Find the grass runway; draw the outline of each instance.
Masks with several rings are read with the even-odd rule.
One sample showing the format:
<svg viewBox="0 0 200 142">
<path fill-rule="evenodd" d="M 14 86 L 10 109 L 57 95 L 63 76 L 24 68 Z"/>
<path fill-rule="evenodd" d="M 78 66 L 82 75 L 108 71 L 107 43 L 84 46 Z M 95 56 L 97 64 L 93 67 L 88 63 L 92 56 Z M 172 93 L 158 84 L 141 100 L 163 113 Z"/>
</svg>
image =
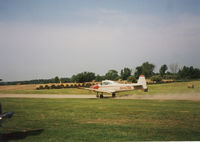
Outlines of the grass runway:
<svg viewBox="0 0 200 142">
<path fill-rule="evenodd" d="M 3 112 L 8 111 L 13 111 L 15 112 L 14 116 L 10 119 L 5 120 L 0 128 L 0 141 L 41 141 L 45 142 L 66 141 L 147 141 L 200 141 L 200 100 L 149 100 L 113 99 L 45 99 L 39 98 L 35 99 L 15 98 L 0 98 L 1 103 L 3 108 Z M 191 82 L 180 82 L 165 84 L 149 85 L 149 92 L 145 93 L 138 90 L 120 93 L 119 96 L 134 95 L 138 96 L 146 94 L 148 96 L 159 94 L 169 96 L 170 94 L 183 95 L 200 94 L 200 81 L 193 81 Z M 75 89 L 75 88 L 48 90 L 35 90 L 33 86 L 0 86 L 0 94 L 23 94 L 27 95 L 34 94 L 63 94 L 67 95 L 72 94 L 93 94 L 85 90 Z M 191 83 L 195 85 L 194 89 L 187 88 L 187 84 Z"/>
<path fill-rule="evenodd" d="M 9 120 L 4 121 L 3 126 L 0 130 L 1 139 L 5 141 L 13 140 L 14 141 L 58 141 L 131 141 L 142 140 L 140 141 L 149 140 L 153 141 L 162 140 L 168 140 L 172 141 L 176 140 L 185 141 L 193 140 L 197 141 L 200 140 L 200 101 L 188 101 L 140 100 L 127 100 L 105 99 L 13 99 L 8 99 L 0 99 L 4 111 L 15 111 L 14 117 Z"/>
</svg>

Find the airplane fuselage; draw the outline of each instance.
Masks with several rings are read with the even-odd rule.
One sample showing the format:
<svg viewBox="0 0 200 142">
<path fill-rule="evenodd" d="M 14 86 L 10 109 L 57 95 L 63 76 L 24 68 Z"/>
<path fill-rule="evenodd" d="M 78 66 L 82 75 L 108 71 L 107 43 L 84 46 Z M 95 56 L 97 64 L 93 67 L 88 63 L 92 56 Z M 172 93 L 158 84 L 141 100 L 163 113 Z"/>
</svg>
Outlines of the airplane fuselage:
<svg viewBox="0 0 200 142">
<path fill-rule="evenodd" d="M 98 93 L 101 93 L 100 97 L 102 96 L 103 98 L 103 93 L 111 93 L 114 98 L 115 96 L 115 94 L 119 92 L 128 91 L 137 89 L 141 89 L 145 91 L 146 93 L 148 90 L 146 83 L 145 77 L 142 75 L 141 74 L 137 83 L 127 84 L 122 84 L 109 80 L 105 80 L 100 83 L 101 84 L 91 86 L 90 88 L 83 88 L 89 90 L 96 92 L 97 92 L 97 97 L 99 96 Z"/>
</svg>

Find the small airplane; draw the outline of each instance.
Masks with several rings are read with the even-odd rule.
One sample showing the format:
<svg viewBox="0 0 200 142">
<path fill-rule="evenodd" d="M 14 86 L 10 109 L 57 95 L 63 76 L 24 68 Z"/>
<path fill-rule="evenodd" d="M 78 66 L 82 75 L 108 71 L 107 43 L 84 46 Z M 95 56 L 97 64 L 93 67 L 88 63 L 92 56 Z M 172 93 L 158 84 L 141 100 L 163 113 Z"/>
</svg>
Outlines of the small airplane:
<svg viewBox="0 0 200 142">
<path fill-rule="evenodd" d="M 2 113 L 2 108 L 0 103 L 0 126 L 1 128 L 1 124 L 3 120 L 3 119 L 7 118 L 11 118 L 13 116 L 14 112 L 6 112 Z"/>
<path fill-rule="evenodd" d="M 90 86 L 90 88 L 79 88 L 82 89 L 86 89 L 92 91 L 97 92 L 97 93 L 96 97 L 99 98 L 97 97 L 103 98 L 103 93 L 108 93 L 112 94 L 112 97 L 115 97 L 116 95 L 116 93 L 120 92 L 133 90 L 138 89 L 144 90 L 144 92 L 147 92 L 148 90 L 146 82 L 145 77 L 144 75 L 140 75 L 139 79 L 137 83 L 127 84 L 123 84 L 119 83 L 109 80 L 105 80 L 100 83 L 101 84 Z M 99 95 L 100 92 L 100 97 Z"/>
</svg>

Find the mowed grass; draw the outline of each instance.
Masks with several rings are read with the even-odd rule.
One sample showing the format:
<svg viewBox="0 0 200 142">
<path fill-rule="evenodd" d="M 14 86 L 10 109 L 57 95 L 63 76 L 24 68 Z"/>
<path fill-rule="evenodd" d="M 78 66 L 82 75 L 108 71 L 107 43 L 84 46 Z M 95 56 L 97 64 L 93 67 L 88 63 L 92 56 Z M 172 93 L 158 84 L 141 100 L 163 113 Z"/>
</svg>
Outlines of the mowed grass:
<svg viewBox="0 0 200 142">
<path fill-rule="evenodd" d="M 186 82 L 180 82 L 168 83 L 158 84 L 148 85 L 148 92 L 144 92 L 140 90 L 136 90 L 125 92 L 118 93 L 121 95 L 143 95 L 147 94 L 145 95 L 163 94 L 186 94 L 193 93 L 195 94 L 200 93 L 200 81 L 190 81 Z M 188 84 L 193 84 L 194 86 L 194 88 L 188 88 Z"/>
<path fill-rule="evenodd" d="M 4 121 L 3 125 L 0 129 L 1 138 L 5 141 L 13 140 L 28 141 L 53 141 L 51 142 L 60 141 L 124 141 L 149 140 L 153 141 L 162 140 L 168 140 L 172 141 L 177 140 L 183 141 L 185 140 L 200 141 L 200 101 L 167 101 L 145 100 L 127 100 L 105 99 L 16 99 L 12 99 L 0 99 L 3 107 L 3 111 L 15 111 L 13 118 Z"/>
<path fill-rule="evenodd" d="M 160 84 L 148 85 L 149 91 L 145 93 L 143 91 L 139 90 L 135 90 L 126 92 L 121 92 L 117 94 L 119 95 L 130 95 L 134 94 L 138 95 L 145 94 L 172 94 L 191 93 L 200 93 L 200 81 L 190 81 L 188 82 L 179 82 Z M 67 94 L 65 95 L 70 94 L 96 94 L 92 92 L 87 90 L 86 90 L 74 88 L 58 89 L 52 89 L 36 90 L 36 85 L 13 85 L 9 86 L 0 86 L 0 94 Z M 193 89 L 187 87 L 188 85 L 189 84 L 194 84 L 195 88 Z"/>
<path fill-rule="evenodd" d="M 0 94 L 62 94 L 69 95 L 74 94 L 83 95 L 90 94 L 94 94 L 94 93 L 88 90 L 81 89 L 75 88 L 67 88 L 65 89 L 45 89 L 41 90 L 31 89 L 27 89 L 13 90 L 15 89 L 11 90 L 1 89 L 0 92 Z"/>
</svg>

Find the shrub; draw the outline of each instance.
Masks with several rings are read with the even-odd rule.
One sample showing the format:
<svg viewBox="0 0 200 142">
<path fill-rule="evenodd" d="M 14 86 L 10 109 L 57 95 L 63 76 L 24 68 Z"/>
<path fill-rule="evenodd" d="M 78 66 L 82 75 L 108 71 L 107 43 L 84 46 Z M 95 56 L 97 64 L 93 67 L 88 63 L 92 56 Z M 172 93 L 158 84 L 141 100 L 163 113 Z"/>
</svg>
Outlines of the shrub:
<svg viewBox="0 0 200 142">
<path fill-rule="evenodd" d="M 74 88 L 74 84 L 70 84 L 70 87 L 68 88 Z"/>
<path fill-rule="evenodd" d="M 49 89 L 51 88 L 47 85 L 45 85 L 44 89 Z"/>
<path fill-rule="evenodd" d="M 162 77 L 158 75 L 153 76 L 151 77 L 151 81 L 156 81 L 154 82 L 158 83 L 162 81 Z"/>
<path fill-rule="evenodd" d="M 60 84 L 60 88 L 64 88 L 64 84 Z"/>
<path fill-rule="evenodd" d="M 92 85 L 89 83 L 85 83 L 85 85 L 84 83 L 85 87 L 90 87 Z"/>
<path fill-rule="evenodd" d="M 83 87 L 83 83 L 81 83 L 80 82 L 79 87 Z"/>
<path fill-rule="evenodd" d="M 55 89 L 60 89 L 60 85 L 56 84 L 55 87 Z"/>
<path fill-rule="evenodd" d="M 36 89 L 38 90 L 43 89 L 43 86 L 41 85 L 39 86 L 37 86 Z"/>
<path fill-rule="evenodd" d="M 164 74 L 163 79 L 170 79 L 174 80 L 178 79 L 178 76 L 176 75 L 165 75 Z"/>
<path fill-rule="evenodd" d="M 74 85 L 74 88 L 77 88 L 78 86 L 78 84 L 76 82 Z"/>
<path fill-rule="evenodd" d="M 64 88 L 69 88 L 69 84 L 65 84 Z"/>
<path fill-rule="evenodd" d="M 41 85 L 40 86 L 39 88 L 41 89 L 45 89 L 45 86 Z"/>
<path fill-rule="evenodd" d="M 53 83 L 51 86 L 51 89 L 55 89 L 56 87 Z"/>
</svg>

